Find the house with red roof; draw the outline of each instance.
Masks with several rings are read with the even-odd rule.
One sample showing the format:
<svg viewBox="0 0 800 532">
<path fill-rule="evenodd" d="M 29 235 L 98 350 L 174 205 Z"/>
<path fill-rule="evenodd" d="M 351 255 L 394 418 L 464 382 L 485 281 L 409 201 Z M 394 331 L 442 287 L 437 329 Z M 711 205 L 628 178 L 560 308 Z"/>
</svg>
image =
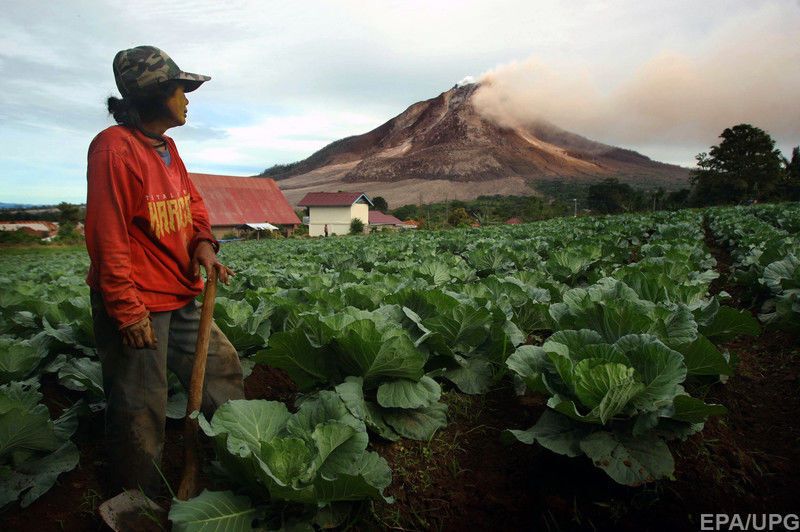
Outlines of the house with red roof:
<svg viewBox="0 0 800 532">
<path fill-rule="evenodd" d="M 302 223 L 273 179 L 268 178 L 240 177 L 206 174 L 190 173 L 189 176 L 201 195 L 208 211 L 213 233 L 217 238 L 236 231 L 240 227 L 250 225 L 257 227 L 261 224 L 267 223 L 281 228 L 285 234 L 289 234 Z"/>
<path fill-rule="evenodd" d="M 410 224 L 399 219 L 394 216 L 375 210 L 369 210 L 369 227 L 377 229 L 389 229 L 393 230 L 404 229 L 415 229 L 417 224 Z"/>
<path fill-rule="evenodd" d="M 373 204 L 371 199 L 363 193 L 357 192 L 312 192 L 303 197 L 297 206 L 307 208 L 308 218 L 309 236 L 327 236 L 337 234 L 348 234 L 352 220 L 359 218 L 367 229 L 369 222 L 369 209 Z"/>
</svg>

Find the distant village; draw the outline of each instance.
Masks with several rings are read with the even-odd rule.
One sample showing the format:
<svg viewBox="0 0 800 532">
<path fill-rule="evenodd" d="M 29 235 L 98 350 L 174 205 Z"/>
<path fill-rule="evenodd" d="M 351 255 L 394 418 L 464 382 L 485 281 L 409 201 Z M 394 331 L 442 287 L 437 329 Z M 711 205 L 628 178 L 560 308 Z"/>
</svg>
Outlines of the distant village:
<svg viewBox="0 0 800 532">
<path fill-rule="evenodd" d="M 397 206 L 390 212 L 386 200 L 379 196 L 371 197 L 363 191 L 308 191 L 293 207 L 274 179 L 267 177 L 242 177 L 196 173 L 188 173 L 208 209 L 213 234 L 221 241 L 299 236 L 321 238 L 339 235 L 422 229 L 438 229 L 499 224 L 517 224 L 557 217 L 682 208 L 687 207 L 688 189 L 668 192 L 661 188 L 646 190 L 634 188 L 613 178 L 593 183 L 541 183 L 542 194 L 512 196 L 497 194 L 466 200 L 455 199 L 432 203 L 422 202 Z M 41 242 L 77 243 L 83 240 L 83 206 L 63 202 L 57 206 L 0 208 L 0 244 L 21 244 Z"/>
<path fill-rule="evenodd" d="M 220 240 L 269 237 L 278 235 L 290 236 L 303 227 L 311 237 L 324 237 L 337 235 L 352 234 L 354 227 L 364 234 L 378 230 L 393 231 L 417 229 L 415 221 L 405 221 L 375 208 L 373 200 L 363 192 L 309 192 L 297 204 L 303 211 L 302 219 L 292 207 L 274 180 L 269 178 L 244 177 L 191 173 L 190 177 L 203 198 L 210 217 L 213 235 Z M 60 225 L 58 221 L 37 219 L 7 220 L 0 219 L 0 232 L 17 232 L 46 241 L 52 240 L 59 235 Z M 32 215 L 57 212 L 57 208 L 21 211 Z M 83 224 L 77 220 L 69 229 L 79 234 L 83 234 Z"/>
</svg>

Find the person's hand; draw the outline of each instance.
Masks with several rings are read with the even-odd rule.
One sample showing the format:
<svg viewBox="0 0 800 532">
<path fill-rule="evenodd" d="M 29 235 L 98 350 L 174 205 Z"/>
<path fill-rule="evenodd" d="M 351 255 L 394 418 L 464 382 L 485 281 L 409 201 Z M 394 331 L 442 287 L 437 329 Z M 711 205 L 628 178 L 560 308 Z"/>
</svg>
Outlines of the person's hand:
<svg viewBox="0 0 800 532">
<path fill-rule="evenodd" d="M 210 242 L 204 240 L 199 242 L 194 251 L 191 263 L 191 273 L 195 279 L 200 275 L 200 269 L 201 265 L 205 270 L 207 274 L 211 268 L 216 269 L 218 278 L 223 284 L 228 284 L 230 277 L 236 275 L 233 271 L 219 262 L 212 246 Z"/>
<path fill-rule="evenodd" d="M 157 349 L 157 340 L 152 325 L 150 317 L 149 316 L 121 330 L 122 339 L 124 344 L 130 347 L 140 349 L 144 348 Z"/>
</svg>

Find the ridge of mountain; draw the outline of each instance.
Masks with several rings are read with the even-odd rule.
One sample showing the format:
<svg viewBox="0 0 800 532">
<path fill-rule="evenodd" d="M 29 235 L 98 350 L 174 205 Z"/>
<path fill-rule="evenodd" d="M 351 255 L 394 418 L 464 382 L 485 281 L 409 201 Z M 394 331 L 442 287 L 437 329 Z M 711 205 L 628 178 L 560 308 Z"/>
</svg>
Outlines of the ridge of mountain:
<svg viewBox="0 0 800 532">
<path fill-rule="evenodd" d="M 674 188 L 685 185 L 690 169 L 655 161 L 634 151 L 595 141 L 543 121 L 522 127 L 503 127 L 486 118 L 475 108 L 473 97 L 482 85 L 470 84 L 452 88 L 433 98 L 412 104 L 401 113 L 371 131 L 332 142 L 302 161 L 269 169 L 260 175 L 276 179 L 290 201 L 297 202 L 299 193 L 320 190 L 387 190 L 383 197 L 394 196 L 409 200 L 409 191 L 402 191 L 404 184 L 413 187 L 414 201 L 439 201 L 443 197 L 459 197 L 466 199 L 490 192 L 525 195 L 536 194 L 536 181 L 559 179 L 590 182 L 605 177 L 614 177 L 633 184 Z"/>
</svg>

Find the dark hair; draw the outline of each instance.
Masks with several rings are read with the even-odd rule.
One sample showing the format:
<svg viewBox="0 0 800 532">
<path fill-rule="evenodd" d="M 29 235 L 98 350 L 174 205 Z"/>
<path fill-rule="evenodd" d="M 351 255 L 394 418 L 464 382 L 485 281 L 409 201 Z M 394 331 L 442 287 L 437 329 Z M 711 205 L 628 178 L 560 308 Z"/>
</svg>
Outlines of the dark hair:
<svg viewBox="0 0 800 532">
<path fill-rule="evenodd" d="M 151 138 L 164 142 L 165 140 L 162 136 L 155 134 L 144 129 L 142 124 L 166 115 L 168 111 L 166 101 L 173 95 L 180 84 L 178 80 L 170 80 L 158 86 L 143 96 L 128 96 L 121 99 L 112 96 L 107 99 L 108 112 L 112 115 L 117 123 L 139 131 Z"/>
</svg>

